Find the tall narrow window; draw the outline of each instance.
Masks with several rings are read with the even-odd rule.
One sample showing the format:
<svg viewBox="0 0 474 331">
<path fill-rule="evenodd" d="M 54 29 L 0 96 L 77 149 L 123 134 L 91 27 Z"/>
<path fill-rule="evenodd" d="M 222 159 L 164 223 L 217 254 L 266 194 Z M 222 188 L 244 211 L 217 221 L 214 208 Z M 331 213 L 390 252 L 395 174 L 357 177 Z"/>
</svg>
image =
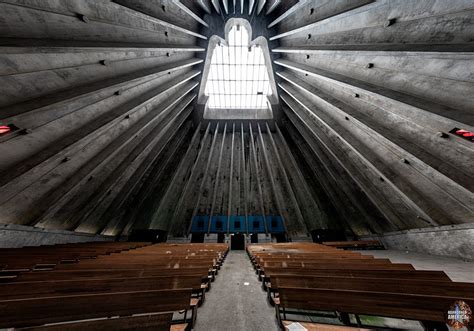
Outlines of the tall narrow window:
<svg viewBox="0 0 474 331">
<path fill-rule="evenodd" d="M 208 107 L 212 109 L 264 109 L 269 108 L 267 97 L 272 94 L 269 79 L 268 71 L 266 66 L 262 49 L 259 45 L 254 45 L 250 46 L 250 39 L 249 32 L 243 25 L 234 25 L 230 30 L 228 38 L 228 46 L 220 43 L 215 47 L 212 55 L 209 74 L 205 89 L 205 94 L 209 96 Z"/>
</svg>

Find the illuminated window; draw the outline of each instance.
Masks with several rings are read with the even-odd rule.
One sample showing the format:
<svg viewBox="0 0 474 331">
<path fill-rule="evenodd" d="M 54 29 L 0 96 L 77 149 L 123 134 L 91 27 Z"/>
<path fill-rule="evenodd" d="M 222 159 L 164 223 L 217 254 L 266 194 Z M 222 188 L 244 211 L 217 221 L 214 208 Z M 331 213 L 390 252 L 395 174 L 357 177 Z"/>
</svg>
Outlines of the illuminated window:
<svg viewBox="0 0 474 331">
<path fill-rule="evenodd" d="M 267 96 L 272 95 L 268 73 L 264 58 L 263 52 L 261 47 L 257 45 L 249 46 L 250 42 L 249 33 L 246 28 L 240 25 L 234 25 L 229 32 L 228 45 L 219 44 L 215 48 L 212 55 L 210 69 L 205 89 L 205 95 L 209 96 L 208 107 L 215 109 L 268 109 Z"/>
</svg>

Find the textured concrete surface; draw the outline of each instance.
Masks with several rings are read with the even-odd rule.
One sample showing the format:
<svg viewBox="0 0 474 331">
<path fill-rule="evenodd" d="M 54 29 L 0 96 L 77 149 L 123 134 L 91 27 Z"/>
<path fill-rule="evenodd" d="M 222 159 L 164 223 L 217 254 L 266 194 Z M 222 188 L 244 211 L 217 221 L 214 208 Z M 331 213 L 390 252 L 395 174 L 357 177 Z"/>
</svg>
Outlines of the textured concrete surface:
<svg viewBox="0 0 474 331">
<path fill-rule="evenodd" d="M 115 238 L 99 235 L 95 235 L 73 232 L 74 231 L 49 230 L 27 226 L 0 224 L 0 248 L 14 248 L 26 246 L 32 246 L 47 245 L 67 243 L 87 242 L 96 241 L 111 241 Z"/>
<path fill-rule="evenodd" d="M 371 237 L 371 239 L 378 239 L 384 244 L 385 248 L 396 250 L 404 250 L 435 255 L 451 257 L 474 261 L 474 224 L 462 224 L 429 228 L 414 229 L 410 230 L 388 233 L 378 236 Z"/>
<path fill-rule="evenodd" d="M 466 261 L 454 258 L 437 256 L 426 254 L 409 251 L 391 250 L 368 250 L 366 251 L 357 251 L 363 254 L 368 254 L 378 258 L 388 258 L 395 263 L 410 263 L 418 270 L 440 270 L 445 272 L 453 281 L 462 282 L 474 282 L 474 262 Z"/>
<path fill-rule="evenodd" d="M 0 222 L 59 230 L 125 236 L 135 229 L 160 229 L 178 237 L 186 234 L 191 217 L 201 208 L 214 215 L 282 214 L 286 222 L 289 236 L 318 229 L 334 229 L 355 237 L 412 229 L 471 223 L 474 218 L 474 177 L 472 169 L 473 143 L 453 133 L 456 128 L 474 132 L 473 85 L 472 0 L 431 1 L 367 0 L 309 1 L 285 0 L 209 1 L 132 0 L 100 1 L 12 0 L 0 2 L 0 123 L 13 126 L 13 132 L 0 136 Z M 265 63 L 272 61 L 272 72 L 278 83 L 271 96 L 280 100 L 272 121 L 243 120 L 245 129 L 241 130 L 243 112 L 232 113 L 232 120 L 204 120 L 198 90 L 205 87 L 207 51 L 215 35 L 224 39 L 226 22 L 242 18 L 250 20 L 252 39 L 266 37 L 270 51 Z M 392 240 L 402 246 L 405 242 L 430 241 L 446 253 L 461 242 L 448 234 L 436 233 Z M 460 243 L 458 256 L 467 257 L 470 247 Z M 256 128 L 249 139 L 248 127 Z"/>
<path fill-rule="evenodd" d="M 206 300 L 202 307 L 198 309 L 197 321 L 195 331 L 220 331 L 224 330 L 229 331 L 248 331 L 259 330 L 264 331 L 277 330 L 277 326 L 273 307 L 268 304 L 265 293 L 261 290 L 261 285 L 247 256 L 244 251 L 231 251 L 227 257 L 225 262 L 211 288 L 210 292 L 206 293 Z"/>
</svg>

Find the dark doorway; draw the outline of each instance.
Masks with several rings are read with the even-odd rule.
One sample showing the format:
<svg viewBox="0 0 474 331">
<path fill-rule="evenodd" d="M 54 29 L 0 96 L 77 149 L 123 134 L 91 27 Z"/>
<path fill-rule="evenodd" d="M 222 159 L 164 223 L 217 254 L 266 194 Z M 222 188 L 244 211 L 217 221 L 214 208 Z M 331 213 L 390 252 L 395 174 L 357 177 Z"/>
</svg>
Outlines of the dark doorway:
<svg viewBox="0 0 474 331">
<path fill-rule="evenodd" d="M 225 241 L 225 234 L 223 233 L 218 233 L 217 242 L 220 243 L 224 243 Z"/>
<path fill-rule="evenodd" d="M 281 243 L 288 242 L 287 238 L 285 233 L 276 233 L 278 234 L 273 234 L 274 238 L 275 238 L 277 243 Z"/>
<path fill-rule="evenodd" d="M 320 243 L 328 241 L 345 241 L 346 239 L 345 233 L 342 231 L 323 229 L 319 229 L 315 230 L 312 230 L 311 233 L 312 238 L 314 243 Z"/>
<path fill-rule="evenodd" d="M 251 233 L 251 243 L 258 243 L 258 235 L 257 233 L 253 233 L 252 235 Z"/>
<path fill-rule="evenodd" d="M 191 243 L 204 243 L 204 238 L 205 234 L 203 233 L 193 233 L 191 237 Z"/>
<path fill-rule="evenodd" d="M 166 242 L 167 238 L 167 231 L 159 230 L 141 229 L 137 229 L 132 231 L 128 238 L 128 241 L 133 242 L 148 242 L 157 243 Z"/>
<path fill-rule="evenodd" d="M 231 236 L 231 250 L 244 250 L 245 248 L 245 236 L 242 234 L 235 234 Z"/>
</svg>

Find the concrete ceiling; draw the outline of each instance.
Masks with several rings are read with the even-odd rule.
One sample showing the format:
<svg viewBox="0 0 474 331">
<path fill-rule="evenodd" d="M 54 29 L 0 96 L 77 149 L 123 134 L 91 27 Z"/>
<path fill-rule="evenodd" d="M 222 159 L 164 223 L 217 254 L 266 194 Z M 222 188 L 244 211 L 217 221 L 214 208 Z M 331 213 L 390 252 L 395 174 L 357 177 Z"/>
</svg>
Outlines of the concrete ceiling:
<svg viewBox="0 0 474 331">
<path fill-rule="evenodd" d="M 452 132 L 456 128 L 474 132 L 474 92 L 473 1 L 464 0 L 329 0 L 314 1 L 242 0 L 98 0 L 1 0 L 0 5 L 0 125 L 11 125 L 12 133 L 0 135 L 0 223 L 126 236 L 132 229 L 155 228 L 185 236 L 192 216 L 202 208 L 209 208 L 212 215 L 282 214 L 289 234 L 296 237 L 318 229 L 334 229 L 357 235 L 474 222 L 474 143 Z M 208 41 L 212 35 L 223 36 L 225 22 L 232 17 L 247 18 L 257 36 L 267 37 L 281 105 L 272 121 L 210 121 L 202 119 L 202 110 L 196 103 Z"/>
</svg>

